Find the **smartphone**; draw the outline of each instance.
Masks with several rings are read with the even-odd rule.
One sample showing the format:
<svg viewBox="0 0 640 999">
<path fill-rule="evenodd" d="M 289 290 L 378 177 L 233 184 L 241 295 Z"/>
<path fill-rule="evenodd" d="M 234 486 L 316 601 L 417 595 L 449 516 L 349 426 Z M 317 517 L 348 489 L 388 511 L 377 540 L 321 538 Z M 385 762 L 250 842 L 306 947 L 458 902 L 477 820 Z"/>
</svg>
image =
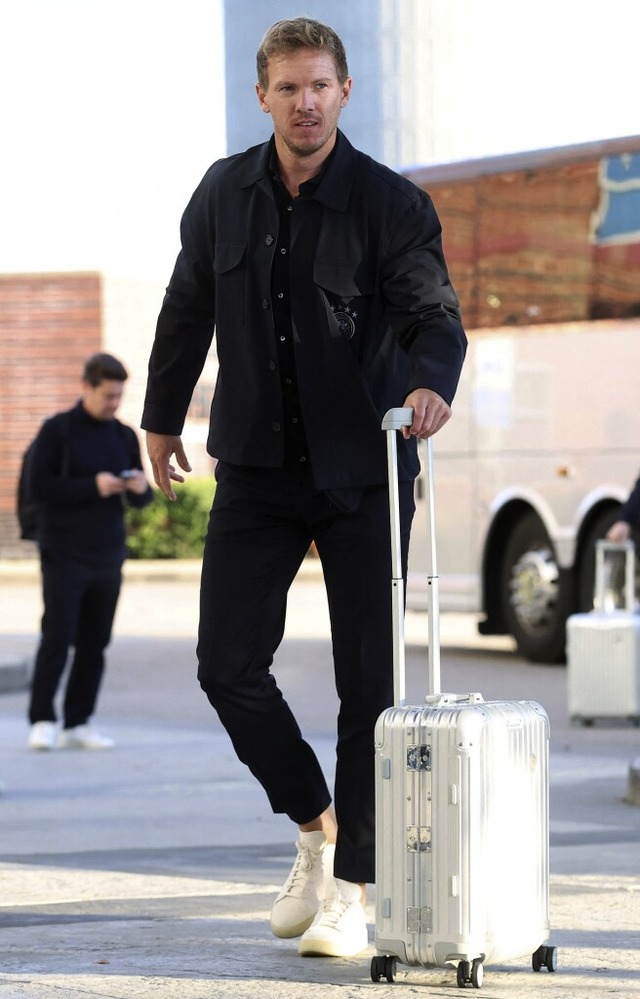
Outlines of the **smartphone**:
<svg viewBox="0 0 640 999">
<path fill-rule="evenodd" d="M 130 479 L 134 478 L 137 474 L 135 470 L 126 470 L 121 472 L 119 477 L 122 479 Z"/>
</svg>

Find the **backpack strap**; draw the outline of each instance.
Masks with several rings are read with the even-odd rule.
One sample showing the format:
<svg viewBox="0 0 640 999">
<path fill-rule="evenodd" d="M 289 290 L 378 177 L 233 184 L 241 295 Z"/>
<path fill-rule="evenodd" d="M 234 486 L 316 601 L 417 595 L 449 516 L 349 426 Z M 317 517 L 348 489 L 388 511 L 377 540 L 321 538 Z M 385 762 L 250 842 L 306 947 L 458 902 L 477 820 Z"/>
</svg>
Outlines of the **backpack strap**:
<svg viewBox="0 0 640 999">
<path fill-rule="evenodd" d="M 69 478 L 71 450 L 71 420 L 72 410 L 67 410 L 62 413 L 60 423 L 62 428 L 63 434 L 62 438 L 63 442 L 63 450 L 61 468 L 61 478 Z"/>
</svg>

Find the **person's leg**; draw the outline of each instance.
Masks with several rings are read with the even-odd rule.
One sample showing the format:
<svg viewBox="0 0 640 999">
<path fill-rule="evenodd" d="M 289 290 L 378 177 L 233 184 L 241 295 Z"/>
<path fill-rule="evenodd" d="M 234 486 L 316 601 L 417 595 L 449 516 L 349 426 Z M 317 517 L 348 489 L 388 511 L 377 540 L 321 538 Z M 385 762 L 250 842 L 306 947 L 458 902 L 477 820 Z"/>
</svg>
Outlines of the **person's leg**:
<svg viewBox="0 0 640 999">
<path fill-rule="evenodd" d="M 274 812 L 284 812 L 300 826 L 314 821 L 329 808 L 331 797 L 315 754 L 302 737 L 300 729 L 271 672 L 274 654 L 284 634 L 287 593 L 311 540 L 297 513 L 297 499 L 286 489 L 279 489 L 277 476 L 252 476 L 248 470 L 236 470 L 226 465 L 218 469 L 218 483 L 204 549 L 198 646 L 198 680 L 231 739 L 237 754 L 265 789 Z"/>
<path fill-rule="evenodd" d="M 364 885 L 375 880 L 374 726 L 381 712 L 393 702 L 391 589 L 391 560 L 387 486 L 365 489 L 359 507 L 352 513 L 337 514 L 317 527 L 315 538 L 325 576 L 330 610 L 337 689 L 341 704 L 339 714 L 335 798 L 338 831 L 334 868 L 337 887 L 328 896 L 323 909 L 301 939 L 299 952 L 308 955 L 350 956 L 367 946 L 366 920 L 360 904 L 365 900 Z M 403 563 L 405 576 L 410 526 L 414 510 L 412 482 L 400 487 Z"/>
<path fill-rule="evenodd" d="M 79 570 L 84 582 L 83 592 L 78 614 L 74 653 L 64 699 L 64 728 L 68 730 L 86 725 L 94 713 L 104 671 L 106 649 L 111 639 L 113 623 L 121 586 L 121 567 L 117 565 L 104 567 L 83 567 Z"/>
<path fill-rule="evenodd" d="M 323 526 L 315 537 L 326 580 L 332 631 L 337 692 L 340 700 L 335 797 L 339 833 L 336 854 L 336 877 L 360 883 L 373 881 L 375 868 L 374 761 L 373 732 L 378 715 L 393 701 L 391 595 L 391 564 L 388 495 L 386 486 L 367 488 L 357 511 L 337 517 Z M 403 570 L 406 575 L 409 534 L 414 511 L 413 483 L 402 483 L 400 488 Z"/>
<path fill-rule="evenodd" d="M 287 593 L 310 543 L 310 534 L 300 514 L 310 493 L 308 485 L 291 474 L 256 474 L 222 465 L 217 472 L 218 484 L 205 545 L 202 575 L 198 652 L 200 684 L 228 733 L 240 760 L 244 762 L 265 789 L 273 811 L 285 813 L 300 827 L 296 859 L 286 883 L 273 904 L 270 921 L 272 932 L 279 937 L 297 937 L 310 925 L 324 895 L 324 882 L 332 867 L 335 824 L 330 793 L 315 753 L 305 740 L 270 670 L 274 655 L 284 633 Z"/>
<path fill-rule="evenodd" d="M 70 646 L 73 640 L 81 594 L 81 588 L 72 564 L 43 551 L 41 560 L 42 576 L 43 613 L 41 627 L 41 638 L 36 656 L 31 688 L 28 716 L 32 725 L 43 721 L 56 722 L 55 698 L 66 663 Z"/>
</svg>

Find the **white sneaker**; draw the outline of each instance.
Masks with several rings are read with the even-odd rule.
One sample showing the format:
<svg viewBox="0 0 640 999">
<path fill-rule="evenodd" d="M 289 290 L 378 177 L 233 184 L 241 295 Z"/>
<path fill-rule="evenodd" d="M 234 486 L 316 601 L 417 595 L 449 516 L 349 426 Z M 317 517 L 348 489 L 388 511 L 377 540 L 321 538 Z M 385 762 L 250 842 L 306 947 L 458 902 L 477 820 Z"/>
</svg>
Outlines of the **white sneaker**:
<svg viewBox="0 0 640 999">
<path fill-rule="evenodd" d="M 28 748 L 35 750 L 48 751 L 52 750 L 56 747 L 57 730 L 57 726 L 54 722 L 48 721 L 40 721 L 31 725 L 28 741 Z"/>
<path fill-rule="evenodd" d="M 301 956 L 352 957 L 366 949 L 368 945 L 368 932 L 360 885 L 332 878 L 327 887 L 327 895 L 325 901 L 308 930 L 303 935 L 300 941 L 298 951 Z"/>
<path fill-rule="evenodd" d="M 325 896 L 325 882 L 332 877 L 335 846 L 327 843 L 323 832 L 301 833 L 297 844 L 297 856 L 290 873 L 272 908 L 270 922 L 272 932 L 276 937 L 287 938 L 299 936 L 311 925 Z"/>
<path fill-rule="evenodd" d="M 97 733 L 90 725 L 86 724 L 63 730 L 59 733 L 58 742 L 58 747 L 64 749 L 103 750 L 112 748 L 115 742 L 110 738 Z"/>
</svg>

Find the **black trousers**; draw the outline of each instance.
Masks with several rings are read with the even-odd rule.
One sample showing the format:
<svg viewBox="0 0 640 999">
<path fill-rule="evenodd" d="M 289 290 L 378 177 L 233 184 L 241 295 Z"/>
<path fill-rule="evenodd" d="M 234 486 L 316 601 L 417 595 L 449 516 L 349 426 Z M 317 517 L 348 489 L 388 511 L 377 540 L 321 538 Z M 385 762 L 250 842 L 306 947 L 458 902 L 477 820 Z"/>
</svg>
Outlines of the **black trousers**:
<svg viewBox="0 0 640 999">
<path fill-rule="evenodd" d="M 41 639 L 36 657 L 29 708 L 29 721 L 56 721 L 55 700 L 71 646 L 74 650 L 63 701 L 64 728 L 69 728 L 86 723 L 94 712 L 104 670 L 104 651 L 109 643 L 121 585 L 121 565 L 86 565 L 44 550 L 41 554 L 42 582 L 44 608 Z"/>
<path fill-rule="evenodd" d="M 198 654 L 200 683 L 228 732 L 237 754 L 264 787 L 274 812 L 285 813 L 299 825 L 315 819 L 331 804 L 331 795 L 315 753 L 305 739 L 270 670 L 284 632 L 287 592 L 313 539 L 322 563 L 330 613 L 336 688 L 340 703 L 337 727 L 335 802 L 339 830 L 335 863 L 335 876 L 354 882 L 373 882 L 375 870 L 373 729 L 380 712 L 392 703 L 391 567 L 388 494 L 387 486 L 366 487 L 354 510 L 342 510 L 316 489 L 305 466 L 276 470 L 244 469 L 224 464 L 217 467 L 218 483 L 205 544 L 202 578 Z M 405 574 L 410 526 L 414 511 L 412 482 L 401 484 L 401 513 Z"/>
</svg>

